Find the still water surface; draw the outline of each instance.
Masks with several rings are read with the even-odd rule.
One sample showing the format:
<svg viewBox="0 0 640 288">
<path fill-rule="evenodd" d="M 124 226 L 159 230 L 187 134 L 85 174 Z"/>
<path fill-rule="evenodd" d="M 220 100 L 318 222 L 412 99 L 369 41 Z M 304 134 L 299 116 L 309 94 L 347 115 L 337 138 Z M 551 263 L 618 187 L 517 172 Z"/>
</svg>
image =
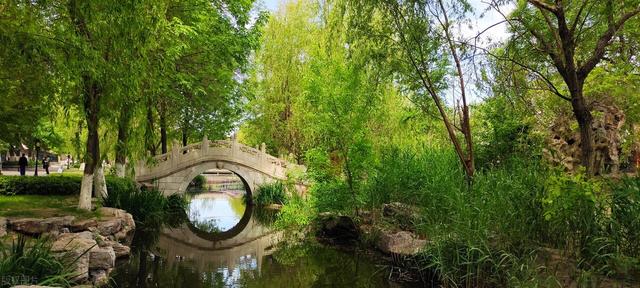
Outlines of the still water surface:
<svg viewBox="0 0 640 288">
<path fill-rule="evenodd" d="M 275 217 L 270 212 L 252 207 L 245 207 L 241 198 L 231 196 L 221 193 L 202 193 L 192 197 L 188 214 L 190 222 L 178 228 L 166 229 L 158 233 L 138 231 L 135 236 L 130 258 L 120 263 L 112 275 L 114 287 L 319 287 L 389 287 L 393 286 L 387 280 L 387 272 L 384 267 L 374 264 L 370 259 L 355 252 L 344 252 L 312 243 L 292 245 L 284 245 L 282 232 L 274 231 L 268 227 Z"/>
</svg>

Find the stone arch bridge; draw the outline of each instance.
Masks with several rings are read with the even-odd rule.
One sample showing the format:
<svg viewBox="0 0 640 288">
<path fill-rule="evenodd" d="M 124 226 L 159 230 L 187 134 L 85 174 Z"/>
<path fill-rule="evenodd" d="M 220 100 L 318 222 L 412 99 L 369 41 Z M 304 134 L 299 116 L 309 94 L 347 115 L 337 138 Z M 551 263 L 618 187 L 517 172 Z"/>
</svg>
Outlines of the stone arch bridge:
<svg viewBox="0 0 640 288">
<path fill-rule="evenodd" d="M 180 147 L 178 143 L 174 143 L 171 151 L 165 154 L 155 156 L 149 161 L 139 161 L 135 168 L 136 174 L 135 178 L 137 182 L 154 185 L 166 195 L 185 192 L 189 183 L 198 175 L 210 169 L 226 169 L 236 174 L 243 181 L 248 194 L 253 194 L 260 185 L 278 180 L 286 180 L 291 173 L 305 173 L 305 167 L 267 154 L 264 144 L 258 149 L 238 143 L 235 138 L 231 140 L 210 141 L 205 137 L 202 142 Z M 298 193 L 303 194 L 306 189 L 304 184 L 300 183 L 295 185 Z"/>
</svg>

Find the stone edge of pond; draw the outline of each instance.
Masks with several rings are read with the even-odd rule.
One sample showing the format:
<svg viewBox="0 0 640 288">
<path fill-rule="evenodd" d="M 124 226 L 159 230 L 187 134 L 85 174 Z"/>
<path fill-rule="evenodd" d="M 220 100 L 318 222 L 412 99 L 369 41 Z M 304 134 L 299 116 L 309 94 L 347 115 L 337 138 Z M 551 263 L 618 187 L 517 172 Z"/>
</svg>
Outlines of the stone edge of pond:
<svg viewBox="0 0 640 288">
<path fill-rule="evenodd" d="M 410 270 L 409 266 L 430 241 L 416 234 L 412 224 L 417 222 L 420 216 L 417 208 L 407 204 L 395 202 L 382 205 L 381 209 L 373 211 L 360 211 L 358 217 L 347 216 L 329 212 L 320 213 L 312 225 L 315 232 L 315 238 L 322 244 L 341 250 L 362 249 L 377 261 L 395 268 L 403 268 Z M 407 282 L 400 279 L 393 282 Z"/>
<path fill-rule="evenodd" d="M 130 254 L 130 245 L 135 225 L 132 215 L 123 210 L 109 207 L 101 207 L 96 210 L 101 217 L 79 220 L 72 216 L 40 218 L 0 217 L 0 237 L 14 237 L 21 234 L 32 237 L 50 237 L 52 242 L 51 249 L 55 256 L 71 255 L 76 260 L 74 274 L 78 276 L 72 279 L 77 283 L 101 286 L 108 284 L 110 274 L 115 266 L 116 259 L 126 257 Z M 45 286 L 23 286 L 14 287 L 47 287 Z"/>
</svg>

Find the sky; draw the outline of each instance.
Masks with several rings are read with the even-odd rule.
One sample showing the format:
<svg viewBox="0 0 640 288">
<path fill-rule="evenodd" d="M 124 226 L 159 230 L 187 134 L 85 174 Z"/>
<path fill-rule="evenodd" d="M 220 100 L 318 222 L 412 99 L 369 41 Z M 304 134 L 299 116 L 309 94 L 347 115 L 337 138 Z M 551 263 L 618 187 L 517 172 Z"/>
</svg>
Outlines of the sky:
<svg viewBox="0 0 640 288">
<path fill-rule="evenodd" d="M 467 0 L 473 8 L 473 15 L 469 15 L 469 18 L 472 19 L 470 25 L 462 27 L 460 32 L 464 39 L 473 39 L 478 33 L 487 29 L 480 38 L 476 43 L 479 47 L 486 48 L 490 45 L 507 39 L 508 35 L 506 23 L 499 24 L 488 29 L 487 28 L 504 20 L 503 16 L 493 9 L 489 9 L 488 0 Z M 272 11 L 276 11 L 280 4 L 291 0 L 259 0 L 258 5 Z M 474 103 L 480 102 L 487 96 L 481 91 L 469 91 L 469 102 Z M 445 92 L 445 101 L 451 105 L 454 101 L 456 92 L 454 90 L 456 86 L 452 86 L 449 90 Z M 510 13 L 513 9 L 514 5 L 501 7 L 502 12 L 506 14 Z M 475 80 L 471 79 L 465 79 L 467 83 L 471 83 Z"/>
<path fill-rule="evenodd" d="M 462 31 L 465 36 L 469 37 L 473 37 L 479 32 L 494 24 L 503 20 L 502 16 L 494 10 L 486 11 L 489 4 L 486 4 L 487 0 L 468 0 L 474 9 L 475 19 L 472 24 L 472 29 Z M 504 40 L 507 36 L 506 26 L 503 24 L 492 28 L 483 34 L 494 40 Z M 259 0 L 265 8 L 271 11 L 276 11 L 281 2 L 283 3 L 289 0 Z M 509 12 L 512 8 L 505 8 L 505 12 Z"/>
</svg>

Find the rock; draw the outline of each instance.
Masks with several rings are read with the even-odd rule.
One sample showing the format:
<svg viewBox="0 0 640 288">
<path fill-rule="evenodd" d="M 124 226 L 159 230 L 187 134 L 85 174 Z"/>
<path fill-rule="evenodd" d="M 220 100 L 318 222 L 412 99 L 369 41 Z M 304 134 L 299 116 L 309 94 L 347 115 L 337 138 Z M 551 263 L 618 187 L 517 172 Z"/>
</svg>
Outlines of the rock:
<svg viewBox="0 0 640 288">
<path fill-rule="evenodd" d="M 120 231 L 123 227 L 121 219 L 115 218 L 110 218 L 112 219 L 103 220 L 98 222 L 97 225 L 97 229 L 99 234 L 104 236 L 111 235 L 112 235 Z"/>
<path fill-rule="evenodd" d="M 321 218 L 320 228 L 315 235 L 321 240 L 326 240 L 332 244 L 344 245 L 345 244 L 353 244 L 359 240 L 360 236 L 360 231 L 359 229 L 351 218 L 346 216 L 330 216 L 325 218 Z"/>
<path fill-rule="evenodd" d="M 334 212 L 322 212 L 318 214 L 318 217 L 321 218 L 327 218 L 337 216 Z"/>
<path fill-rule="evenodd" d="M 42 234 L 46 232 L 57 231 L 66 226 L 69 226 L 75 218 L 74 216 L 64 216 L 66 217 L 38 218 L 26 218 L 10 220 L 9 223 L 9 227 L 13 230 L 17 232 L 29 235 L 38 235 Z"/>
<path fill-rule="evenodd" d="M 72 232 L 76 232 L 85 231 L 89 230 L 90 227 L 96 227 L 98 222 L 94 219 L 85 219 L 87 220 L 74 221 L 69 227 L 71 231 Z"/>
<path fill-rule="evenodd" d="M 75 264 L 74 276 L 73 281 L 80 282 L 87 280 L 89 277 L 89 265 L 90 255 L 92 250 L 98 248 L 96 242 L 93 238 L 90 232 L 85 231 L 80 233 L 69 233 L 61 234 L 59 238 L 52 244 L 51 251 L 60 257 L 67 257 L 70 259 L 76 259 Z"/>
<path fill-rule="evenodd" d="M 130 247 L 127 246 L 115 241 L 107 240 L 105 241 L 107 245 L 113 248 L 116 258 L 119 258 L 124 257 L 130 255 Z"/>
<path fill-rule="evenodd" d="M 136 229 L 134 228 L 136 227 L 134 219 L 132 215 L 128 213 L 126 213 L 123 217 L 122 219 L 124 219 L 124 226 L 123 230 L 127 230 L 125 232 L 128 234 L 130 232 Z"/>
<path fill-rule="evenodd" d="M 417 239 L 413 233 L 406 231 L 399 231 L 401 232 L 394 233 L 382 232 L 376 244 L 377 248 L 381 251 L 388 254 L 413 255 L 419 252 L 423 249 L 427 242 L 427 240 Z"/>
<path fill-rule="evenodd" d="M 103 286 L 107 284 L 109 280 L 108 273 L 109 275 L 109 271 L 100 269 L 101 270 L 97 270 L 91 271 L 90 276 L 92 284 L 97 287 Z"/>
<path fill-rule="evenodd" d="M 115 267 L 115 262 L 116 256 L 113 248 L 109 246 L 107 247 L 96 247 L 90 251 L 89 264 L 89 269 L 109 269 Z"/>
<path fill-rule="evenodd" d="M 6 236 L 7 234 L 7 228 L 8 220 L 6 218 L 2 217 L 0 217 L 0 237 Z"/>
<path fill-rule="evenodd" d="M 404 230 L 415 231 L 415 224 L 420 222 L 420 213 L 419 209 L 413 206 L 406 204 L 398 202 L 393 202 L 388 204 L 383 204 L 382 211 L 384 216 L 392 220 L 392 222 L 398 225 L 400 229 Z"/>
<path fill-rule="evenodd" d="M 594 141 L 595 162 L 596 174 L 618 174 L 620 166 L 620 153 L 623 140 L 622 132 L 625 121 L 625 115 L 623 111 L 615 105 L 611 104 L 594 101 L 589 106 L 593 116 L 593 120 L 591 125 Z M 547 148 L 543 150 L 545 158 L 556 164 L 563 166 L 568 171 L 575 172 L 580 166 L 581 160 L 581 136 L 575 124 L 575 120 L 564 113 L 562 113 L 555 118 L 550 128 L 550 134 L 548 138 Z"/>
<path fill-rule="evenodd" d="M 124 210 L 108 207 L 102 207 L 96 210 L 104 217 L 110 218 L 106 222 L 102 221 L 98 222 L 97 229 L 100 233 L 102 235 L 117 234 L 116 239 L 124 239 L 130 233 L 135 229 L 135 222 L 132 215 L 128 213 Z M 121 225 L 115 224 L 115 220 L 119 221 Z M 116 233 L 121 232 L 120 235 Z"/>
</svg>

